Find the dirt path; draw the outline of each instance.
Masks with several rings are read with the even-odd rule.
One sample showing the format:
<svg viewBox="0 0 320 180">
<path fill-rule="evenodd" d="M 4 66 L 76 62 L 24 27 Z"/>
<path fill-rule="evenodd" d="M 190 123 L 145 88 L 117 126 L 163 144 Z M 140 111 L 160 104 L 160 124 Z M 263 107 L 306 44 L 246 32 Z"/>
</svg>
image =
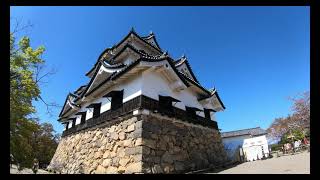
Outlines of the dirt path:
<svg viewBox="0 0 320 180">
<path fill-rule="evenodd" d="M 10 174 L 34 174 L 32 170 L 27 168 L 23 169 L 24 170 L 19 171 L 16 165 L 12 165 L 12 167 L 10 169 Z M 53 174 L 49 172 L 41 169 L 39 169 L 37 173 L 38 174 Z"/>
<path fill-rule="evenodd" d="M 256 161 L 243 163 L 231 168 L 217 172 L 219 174 L 310 174 L 310 153 L 308 152 L 303 152 L 298 154 L 292 155 L 282 156 L 277 158 L 275 157 L 271 159 Z"/>
</svg>

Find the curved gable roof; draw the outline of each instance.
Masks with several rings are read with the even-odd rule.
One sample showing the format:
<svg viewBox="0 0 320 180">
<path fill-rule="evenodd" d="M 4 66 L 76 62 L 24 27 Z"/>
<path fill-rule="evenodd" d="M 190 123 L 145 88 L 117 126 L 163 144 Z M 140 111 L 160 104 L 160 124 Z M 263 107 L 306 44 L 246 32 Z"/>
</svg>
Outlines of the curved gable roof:
<svg viewBox="0 0 320 180">
<path fill-rule="evenodd" d="M 152 31 L 148 36 L 142 37 L 144 39 L 152 45 L 155 46 L 151 43 L 153 39 L 154 43 L 155 41 L 155 44 L 156 48 L 157 48 L 162 51 L 159 44 L 158 43 L 156 39 L 156 37 Z"/>
<path fill-rule="evenodd" d="M 133 68 L 137 65 L 142 61 L 151 62 L 157 62 L 166 60 L 168 62 L 172 69 L 175 73 L 188 88 L 189 86 L 189 85 L 185 78 L 180 74 L 174 66 L 174 65 L 171 58 L 171 61 L 170 58 L 168 56 L 164 55 L 161 57 L 162 56 L 156 57 L 152 57 L 144 56 L 138 59 L 132 63 L 121 70 L 112 74 L 98 85 L 90 91 L 85 93 L 85 97 L 89 95 L 100 87 L 107 82 L 111 80 L 115 80 L 119 77 Z"/>
<path fill-rule="evenodd" d="M 130 32 L 118 43 L 111 48 L 109 47 L 104 50 L 99 56 L 93 68 L 89 70 L 86 74 L 86 76 L 88 76 L 96 69 L 97 65 L 99 62 L 99 60 L 102 60 L 103 55 L 107 53 L 108 53 L 109 50 L 112 50 L 120 46 L 125 40 L 129 38 L 131 34 L 135 35 L 136 37 L 155 50 L 160 53 L 164 53 L 163 52 L 160 47 L 156 40 L 155 36 L 154 35 L 152 36 L 142 37 L 137 34 L 134 30 L 133 27 Z M 156 46 L 153 45 L 147 40 L 151 38 L 152 38 L 156 44 Z"/>
<path fill-rule="evenodd" d="M 195 82 L 199 83 L 199 82 L 196 77 L 192 70 L 192 69 L 186 57 L 184 56 L 181 57 L 181 58 L 176 61 L 175 62 L 175 67 L 179 67 L 184 64 L 185 64 L 188 69 L 188 70 L 190 73 L 192 77 L 195 81 Z"/>
<path fill-rule="evenodd" d="M 66 98 L 62 109 L 61 110 L 59 114 L 59 117 L 61 117 L 72 108 L 67 102 L 70 101 L 70 96 L 74 97 L 72 98 L 76 98 L 80 97 L 74 94 L 70 93 L 69 93 Z M 72 105 L 79 106 L 75 104 L 76 103 L 70 102 Z"/>
</svg>

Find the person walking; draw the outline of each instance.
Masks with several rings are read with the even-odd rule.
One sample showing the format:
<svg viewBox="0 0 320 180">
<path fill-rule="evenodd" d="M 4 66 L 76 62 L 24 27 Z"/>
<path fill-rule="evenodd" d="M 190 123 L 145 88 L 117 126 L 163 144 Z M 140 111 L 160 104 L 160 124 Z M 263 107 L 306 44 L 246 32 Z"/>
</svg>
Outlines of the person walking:
<svg viewBox="0 0 320 180">
<path fill-rule="evenodd" d="M 34 173 L 35 174 L 36 174 L 39 168 L 39 163 L 37 159 L 35 158 L 33 162 L 33 165 L 32 170 Z"/>
</svg>

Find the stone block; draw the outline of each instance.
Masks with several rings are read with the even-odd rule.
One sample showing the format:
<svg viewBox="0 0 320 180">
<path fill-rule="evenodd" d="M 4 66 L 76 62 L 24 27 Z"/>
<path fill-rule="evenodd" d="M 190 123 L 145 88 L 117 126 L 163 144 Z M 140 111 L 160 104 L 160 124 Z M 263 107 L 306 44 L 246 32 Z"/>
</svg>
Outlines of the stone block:
<svg viewBox="0 0 320 180">
<path fill-rule="evenodd" d="M 115 132 L 115 128 L 117 128 L 115 126 L 111 126 L 109 130 L 109 133 L 111 133 Z"/>
<path fill-rule="evenodd" d="M 116 167 L 110 166 L 106 169 L 106 173 L 109 174 L 118 174 L 118 168 Z"/>
<path fill-rule="evenodd" d="M 103 166 L 99 165 L 95 171 L 95 174 L 105 174 L 106 172 L 106 170 Z"/>
<path fill-rule="evenodd" d="M 123 166 L 119 166 L 117 170 L 117 171 L 119 174 L 123 174 L 125 172 L 126 168 Z"/>
<path fill-rule="evenodd" d="M 138 146 L 136 147 L 130 147 L 125 149 L 125 153 L 128 155 L 142 154 L 142 146 Z"/>
<path fill-rule="evenodd" d="M 125 132 L 131 132 L 135 130 L 135 124 L 132 124 L 127 127 L 127 131 Z"/>
<path fill-rule="evenodd" d="M 126 147 L 132 147 L 133 141 L 132 143 L 132 139 L 128 139 L 123 141 L 123 146 Z"/>
<path fill-rule="evenodd" d="M 183 171 L 184 169 L 185 171 L 185 165 L 183 163 L 179 162 L 175 162 L 174 165 L 175 170 L 179 172 Z"/>
<path fill-rule="evenodd" d="M 135 141 L 135 146 L 141 146 L 142 144 L 142 138 L 137 138 Z"/>
<path fill-rule="evenodd" d="M 102 157 L 103 156 L 103 152 L 101 151 L 99 151 L 95 153 L 94 158 L 97 159 Z"/>
<path fill-rule="evenodd" d="M 128 125 L 128 126 L 135 123 L 137 121 L 137 117 L 132 117 L 128 119 L 124 122 Z"/>
<path fill-rule="evenodd" d="M 120 158 L 119 164 L 122 166 L 126 166 L 127 164 L 130 160 L 129 158 L 122 158 L 121 160 Z"/>
<path fill-rule="evenodd" d="M 139 122 L 138 120 L 135 124 L 135 128 L 138 129 L 142 128 L 143 126 L 143 121 L 141 119 Z"/>
<path fill-rule="evenodd" d="M 132 163 L 128 165 L 127 164 L 126 171 L 128 173 L 137 173 L 141 172 L 142 168 L 142 163 L 140 162 L 135 162 L 137 163 Z"/>
<path fill-rule="evenodd" d="M 118 134 L 119 133 L 113 132 L 110 134 L 110 138 L 114 140 L 118 140 L 119 137 Z"/>
<path fill-rule="evenodd" d="M 161 158 L 161 162 L 166 163 L 173 163 L 173 159 L 172 155 L 171 155 L 167 152 L 165 152 L 163 156 Z"/>
<path fill-rule="evenodd" d="M 146 146 L 150 148 L 155 149 L 156 147 L 156 142 L 154 140 L 148 139 L 142 139 L 142 145 Z"/>
<path fill-rule="evenodd" d="M 112 159 L 105 159 L 102 164 L 103 167 L 107 167 L 111 165 L 112 163 Z"/>
<path fill-rule="evenodd" d="M 124 140 L 126 136 L 125 137 L 125 132 L 120 132 L 119 134 L 119 138 L 120 140 Z"/>
<path fill-rule="evenodd" d="M 118 157 L 114 157 L 112 160 L 112 161 L 111 165 L 114 166 L 116 166 L 116 168 L 119 164 L 120 158 Z"/>
<path fill-rule="evenodd" d="M 134 162 L 141 162 L 142 160 L 142 154 L 135 154 L 137 155 L 132 155 L 132 158 Z"/>
<path fill-rule="evenodd" d="M 142 153 L 143 155 L 147 155 L 150 154 L 151 150 L 150 148 L 146 146 L 142 146 Z"/>
</svg>

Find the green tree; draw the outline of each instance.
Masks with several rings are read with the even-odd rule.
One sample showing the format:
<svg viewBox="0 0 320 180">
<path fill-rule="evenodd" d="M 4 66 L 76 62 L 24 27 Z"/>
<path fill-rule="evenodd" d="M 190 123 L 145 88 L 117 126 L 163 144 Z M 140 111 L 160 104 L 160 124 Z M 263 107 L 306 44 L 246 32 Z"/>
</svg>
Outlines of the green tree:
<svg viewBox="0 0 320 180">
<path fill-rule="evenodd" d="M 32 133 L 40 128 L 34 119 L 27 117 L 36 111 L 32 104 L 32 100 L 37 100 L 40 95 L 40 90 L 38 84 L 35 82 L 34 77 L 35 70 L 38 65 L 45 62 L 40 58 L 45 49 L 42 46 L 35 49 L 30 47 L 30 39 L 27 37 L 23 37 L 16 45 L 16 40 L 13 33 L 10 34 L 10 151 L 16 161 L 23 167 L 30 167 L 32 162 L 30 158 L 32 155 L 32 149 L 30 144 Z"/>
<path fill-rule="evenodd" d="M 293 113 L 284 118 L 277 118 L 275 119 L 267 130 L 269 138 L 277 140 L 281 140 L 283 142 L 287 142 L 286 137 L 292 128 L 293 127 L 294 127 L 294 131 L 297 131 L 307 135 L 310 134 L 309 125 L 310 127 L 310 95 L 309 91 L 307 91 L 294 98 L 290 97 L 289 99 L 292 100 L 293 104 L 291 108 Z M 298 137 L 300 137 L 300 134 L 298 133 Z"/>
<path fill-rule="evenodd" d="M 42 123 L 39 129 L 33 133 L 32 149 L 34 154 L 33 157 L 37 158 L 39 162 L 40 167 L 46 166 L 50 163 L 51 159 L 53 156 L 57 147 L 58 143 L 56 140 L 54 133 L 55 132 L 53 128 L 52 124 L 46 123 Z"/>
<path fill-rule="evenodd" d="M 291 143 L 294 141 L 301 140 L 305 137 L 303 131 L 300 129 L 293 129 L 293 130 L 286 132 L 281 138 L 280 144 Z M 293 138 L 290 138 L 290 136 L 293 136 Z"/>
<path fill-rule="evenodd" d="M 31 47 L 29 38 L 25 36 L 23 37 L 17 42 L 15 36 L 15 31 L 10 34 L 10 152 L 14 159 L 14 163 L 18 163 L 21 168 L 26 167 L 31 168 L 34 157 L 38 159 L 40 163 L 48 164 L 52 157 L 57 146 L 56 137 L 53 135 L 54 131 L 52 125 L 47 123 L 39 124 L 38 120 L 31 117 L 36 111 L 32 103 L 33 100 L 40 100 L 46 104 L 48 109 L 48 104 L 42 98 L 40 94 L 39 82 L 45 77 L 53 73 L 52 71 L 40 76 L 40 70 L 42 69 L 45 62 L 41 57 L 45 50 L 43 46 L 36 48 Z"/>
</svg>

